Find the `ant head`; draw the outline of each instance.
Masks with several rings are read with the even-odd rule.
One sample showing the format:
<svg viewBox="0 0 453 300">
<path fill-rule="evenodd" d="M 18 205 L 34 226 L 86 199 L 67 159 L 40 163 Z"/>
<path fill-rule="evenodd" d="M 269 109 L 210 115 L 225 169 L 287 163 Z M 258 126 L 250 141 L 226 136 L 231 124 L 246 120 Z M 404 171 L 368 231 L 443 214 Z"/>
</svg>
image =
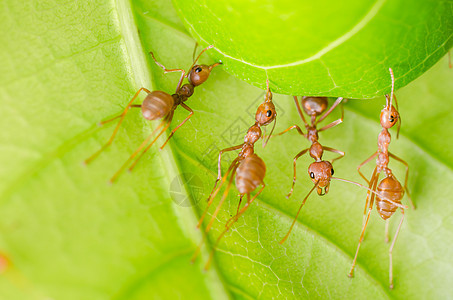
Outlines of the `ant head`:
<svg viewBox="0 0 453 300">
<path fill-rule="evenodd" d="M 264 126 L 269 124 L 275 119 L 277 114 L 276 111 L 275 107 L 272 101 L 265 101 L 258 107 L 255 118 L 256 121 L 259 126 Z"/>
<path fill-rule="evenodd" d="M 259 126 L 255 124 L 249 128 L 243 142 L 253 144 L 257 142 L 260 138 L 262 134 L 262 132 Z"/>
<path fill-rule="evenodd" d="M 311 163 L 308 169 L 308 173 L 313 182 L 317 184 L 317 191 L 320 196 L 327 194 L 329 190 L 330 180 L 334 173 L 334 171 L 331 163 L 327 161 L 322 161 L 318 162 Z M 324 193 L 323 191 L 324 188 Z"/>
<path fill-rule="evenodd" d="M 382 127 L 388 129 L 392 127 L 396 124 L 399 119 L 399 114 L 396 108 L 392 105 L 393 106 L 386 106 L 381 112 L 380 118 L 380 122 Z M 385 96 L 388 98 L 388 95 Z"/>
<path fill-rule="evenodd" d="M 188 98 L 192 96 L 194 92 L 194 86 L 191 84 L 185 84 L 179 89 L 178 93 L 182 96 L 186 98 Z"/>
<path fill-rule="evenodd" d="M 302 106 L 306 114 L 310 116 L 317 116 L 324 112 L 327 108 L 328 104 L 327 98 L 325 97 L 303 97 L 301 101 Z"/>
<path fill-rule="evenodd" d="M 202 65 L 194 65 L 191 69 L 189 73 L 188 78 L 189 82 L 194 86 L 196 86 L 200 85 L 205 82 L 208 78 L 213 67 L 214 66 Z"/>
</svg>

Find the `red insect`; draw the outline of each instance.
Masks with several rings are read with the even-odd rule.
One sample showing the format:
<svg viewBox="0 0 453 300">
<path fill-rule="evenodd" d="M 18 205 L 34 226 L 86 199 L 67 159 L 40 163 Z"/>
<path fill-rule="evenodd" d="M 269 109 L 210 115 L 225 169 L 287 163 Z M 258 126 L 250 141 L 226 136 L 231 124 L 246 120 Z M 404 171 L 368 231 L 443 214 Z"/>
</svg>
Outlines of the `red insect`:
<svg viewBox="0 0 453 300">
<path fill-rule="evenodd" d="M 220 201 L 213 214 L 206 228 L 206 233 L 210 231 L 214 221 L 228 195 L 233 180 L 235 179 L 236 186 L 240 194 L 240 198 L 236 214 L 226 222 L 224 231 L 220 234 L 215 243 L 209 259 L 204 269 L 209 268 L 214 252 L 219 242 L 224 235 L 239 218 L 244 213 L 263 190 L 265 187 L 264 179 L 266 171 L 266 167 L 264 162 L 254 151 L 254 144 L 261 138 L 263 138 L 261 127 L 266 126 L 276 119 L 277 114 L 272 99 L 272 94 L 269 88 L 269 83 L 267 80 L 267 91 L 265 101 L 258 107 L 255 117 L 255 124 L 249 128 L 242 144 L 224 149 L 220 151 L 218 161 L 218 176 L 215 182 L 214 187 L 208 198 L 207 206 L 197 225 L 198 229 L 201 226 L 209 208 L 218 193 L 230 174 L 227 186 Z M 224 152 L 237 150 L 241 150 L 238 155 L 233 161 L 224 176 L 221 175 L 221 157 Z M 194 262 L 200 250 L 204 239 L 198 247 L 192 259 Z M 240 207 L 242 199 L 246 195 L 248 200 L 241 210 Z M 262 187 L 252 198 L 251 194 L 260 184 Z M 264 145 L 272 134 L 273 128 L 270 134 Z M 220 186 L 216 186 L 220 180 Z"/>
<path fill-rule="evenodd" d="M 280 135 L 289 131 L 289 130 L 296 129 L 298 133 L 308 139 L 311 143 L 311 147 L 303 150 L 294 157 L 293 164 L 294 173 L 292 186 L 287 198 L 291 196 L 293 192 L 296 180 L 296 160 L 308 152 L 315 162 L 311 163 L 308 169 L 308 173 L 314 185 L 302 202 L 294 220 L 288 232 L 280 243 L 283 244 L 289 236 L 297 220 L 299 214 L 306 201 L 316 187 L 318 195 L 322 196 L 328 193 L 331 179 L 347 182 L 369 190 L 368 188 L 356 182 L 340 178 L 334 177 L 334 170 L 332 165 L 334 161 L 342 158 L 345 154 L 341 151 L 333 148 L 322 146 L 319 141 L 318 133 L 326 130 L 343 122 L 343 110 L 341 118 L 317 130 L 317 125 L 322 121 L 342 102 L 343 98 L 338 98 L 329 110 L 326 111 L 328 105 L 327 97 L 303 97 L 301 100 L 302 106 L 305 112 L 311 119 L 311 125 L 306 120 L 298 101 L 297 97 L 294 97 L 296 108 L 301 118 L 305 125 L 306 132 L 305 134 L 298 125 L 294 125 L 279 134 Z M 323 160 L 322 158 L 324 151 L 327 151 L 339 154 L 339 156 L 330 161 Z M 325 111 L 327 112 L 320 116 Z"/>
<path fill-rule="evenodd" d="M 122 166 L 113 176 L 109 182 L 114 182 L 134 158 L 139 155 L 129 167 L 129 172 L 133 169 L 142 156 L 147 152 L 161 135 L 167 130 L 171 123 L 176 108 L 180 106 L 189 111 L 189 115 L 180 124 L 174 128 L 160 149 L 163 149 L 169 140 L 178 129 L 190 119 L 194 113 L 192 109 L 184 103 L 193 95 L 195 87 L 200 85 L 207 80 L 213 68 L 222 63 L 215 63 L 212 65 L 195 64 L 202 54 L 213 47 L 212 45 L 202 50 L 187 72 L 182 69 L 168 69 L 156 60 L 152 52 L 150 53 L 156 64 L 164 70 L 164 73 L 177 72 L 181 72 L 181 76 L 177 85 L 175 93 L 171 95 L 162 91 L 150 91 L 143 87 L 138 90 L 121 114 L 106 121 L 102 121 L 99 125 L 101 126 L 117 119 L 120 119 L 110 138 L 100 149 L 87 159 L 85 160 L 85 164 L 89 163 L 93 160 L 113 142 L 118 130 L 126 115 L 131 108 L 141 108 L 142 116 L 147 120 L 153 120 L 164 119 L 154 130 L 135 151 Z M 148 93 L 142 104 L 133 104 L 133 103 L 142 90 Z M 184 78 L 188 78 L 188 83 L 182 85 Z M 152 141 L 151 140 L 157 131 L 158 133 Z"/>
<path fill-rule="evenodd" d="M 401 200 L 406 192 L 412 206 L 414 208 L 407 186 L 409 167 L 406 162 L 389 152 L 388 149 L 391 139 L 388 129 L 398 123 L 397 136 L 399 132 L 401 122 L 398 110 L 392 104 L 393 98 L 397 107 L 396 97 L 394 95 L 394 76 L 391 67 L 390 71 L 392 82 L 392 88 L 390 97 L 386 94 L 386 105 L 380 115 L 380 121 L 382 128 L 378 138 L 378 150 L 362 163 L 358 166 L 358 172 L 366 181 L 369 185 L 370 190 L 378 193 L 367 194 L 366 203 L 364 213 L 364 221 L 357 249 L 349 275 L 349 277 L 353 277 L 353 273 L 359 251 L 370 216 L 373 206 L 376 197 L 376 208 L 382 219 L 386 220 L 385 233 L 387 243 L 388 241 L 388 231 L 389 219 L 399 207 L 401 210 L 402 216 L 391 245 L 389 249 L 389 283 L 391 290 L 393 287 L 393 277 L 392 254 L 393 249 L 404 219 L 404 207 L 401 206 Z M 390 156 L 406 166 L 406 175 L 404 188 L 393 174 L 391 170 L 388 166 Z M 373 159 L 376 158 L 376 166 L 369 181 L 360 171 L 361 167 Z M 379 177 L 382 172 L 385 177 L 378 183 Z"/>
</svg>

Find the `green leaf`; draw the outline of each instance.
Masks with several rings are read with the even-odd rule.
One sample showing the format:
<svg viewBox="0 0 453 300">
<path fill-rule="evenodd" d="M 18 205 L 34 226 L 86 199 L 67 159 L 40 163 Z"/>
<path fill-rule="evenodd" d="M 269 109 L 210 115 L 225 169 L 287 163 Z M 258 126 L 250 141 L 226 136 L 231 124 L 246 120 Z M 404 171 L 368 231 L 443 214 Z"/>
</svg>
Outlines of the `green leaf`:
<svg viewBox="0 0 453 300">
<path fill-rule="evenodd" d="M 356 98 L 372 98 L 390 92 L 387 68 L 392 67 L 396 76 L 396 88 L 403 87 L 426 71 L 453 46 L 453 7 L 451 1 L 426 0 L 422 1 L 394 0 L 358 1 L 354 0 L 340 1 L 331 0 L 317 1 L 271 0 L 264 1 L 198 0 L 191 1 L 173 0 L 177 10 L 191 34 L 203 45 L 214 45 L 216 50 L 213 54 L 215 58 L 224 62 L 224 69 L 239 78 L 261 88 L 265 88 L 265 81 L 268 77 L 275 92 L 292 95 L 315 95 Z"/>
<path fill-rule="evenodd" d="M 233 77 L 218 67 L 187 103 L 195 112 L 194 118 L 178 131 L 163 152 L 153 147 L 131 174 L 124 174 L 116 184 L 109 186 L 107 181 L 157 124 L 144 121 L 136 111 L 131 110 L 111 147 L 89 166 L 83 167 L 81 162 L 99 148 L 110 136 L 114 126 L 96 127 L 97 122 L 119 114 L 137 89 L 142 86 L 171 92 L 176 86 L 177 74 L 164 75 L 147 54 L 152 50 L 162 64 L 170 68 L 191 66 L 193 43 L 167 0 L 135 2 L 132 8 L 127 0 L 107 3 L 31 1 L 24 3 L 4 0 L 0 10 L 2 34 L 0 85 L 0 213 L 0 250 L 12 263 L 0 276 L 0 299 L 91 299 L 258 298 L 445 298 L 453 293 L 449 280 L 453 275 L 453 255 L 449 242 L 453 238 L 452 203 L 453 158 L 450 152 L 453 142 L 449 136 L 453 109 L 451 75 L 446 58 L 413 83 L 397 92 L 403 124 L 400 140 L 393 139 L 390 150 L 410 163 L 409 187 L 418 210 L 406 210 L 406 219 L 394 251 L 395 290 L 388 290 L 388 245 L 384 244 L 383 223 L 374 211 L 359 257 L 356 278 L 350 280 L 347 276 L 361 228 L 365 191 L 340 182 L 333 182 L 329 194 L 321 198 L 315 195 L 310 197 L 288 241 L 281 246 L 278 242 L 288 229 L 302 198 L 312 185 L 305 172 L 310 161 L 307 157 L 300 160 L 295 194 L 288 200 L 284 197 L 291 184 L 293 155 L 309 146 L 307 141 L 292 133 L 272 139 L 265 149 L 258 146 L 256 150 L 267 164 L 266 190 L 220 243 L 209 272 L 202 271 L 212 244 L 237 206 L 236 192 L 233 188 L 209 235 L 207 247 L 194 265 L 188 262 L 203 235 L 194 227 L 215 179 L 217 148 L 225 148 L 237 143 L 253 120 L 251 115 L 263 98 L 263 92 Z M 379 130 L 378 116 L 384 100 L 380 98 L 373 101 L 349 101 L 345 106 L 344 124 L 321 134 L 321 143 L 347 152 L 347 156 L 334 165 L 338 177 L 360 181 L 355 167 L 374 151 Z M 299 121 L 289 96 L 274 95 L 279 111 L 276 133 Z M 177 109 L 172 128 L 186 118 L 187 112 Z M 404 168 L 392 160 L 391 165 L 399 179 L 403 178 Z M 181 173 L 189 198 L 184 201 L 184 190 L 179 181 Z M 391 233 L 395 230 L 399 217 L 398 213 L 391 221 Z M 339 118 L 337 110 L 329 120 Z M 213 62 L 205 55 L 203 62 Z"/>
</svg>

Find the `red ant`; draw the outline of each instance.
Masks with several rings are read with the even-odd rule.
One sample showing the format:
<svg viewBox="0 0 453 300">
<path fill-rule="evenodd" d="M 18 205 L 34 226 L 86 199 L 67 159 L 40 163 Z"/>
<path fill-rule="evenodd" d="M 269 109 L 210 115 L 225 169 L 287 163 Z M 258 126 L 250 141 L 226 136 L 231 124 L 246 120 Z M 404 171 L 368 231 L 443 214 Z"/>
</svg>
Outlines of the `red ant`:
<svg viewBox="0 0 453 300">
<path fill-rule="evenodd" d="M 121 124 L 130 108 L 141 108 L 142 116 L 147 120 L 153 120 L 164 119 L 133 153 L 117 172 L 113 176 L 110 180 L 111 183 L 115 181 L 133 159 L 142 151 L 143 152 L 139 155 L 129 168 L 129 172 L 133 169 L 142 156 L 147 152 L 161 135 L 167 130 L 171 123 L 176 108 L 180 106 L 189 111 L 189 115 L 177 126 L 173 129 L 164 143 L 160 148 L 161 151 L 170 139 L 178 129 L 190 119 L 194 113 L 192 109 L 184 103 L 187 99 L 193 95 L 195 87 L 200 85 L 207 80 L 213 68 L 221 64 L 221 62 L 210 65 L 196 64 L 202 54 L 213 47 L 212 45 L 201 51 L 187 72 L 182 69 L 167 69 L 162 64 L 157 61 L 152 52 L 149 52 L 156 64 L 164 70 L 164 74 L 172 72 L 181 72 L 181 76 L 177 85 L 175 93 L 171 95 L 162 91 L 150 91 L 143 87 L 138 90 L 121 114 L 108 120 L 100 122 L 99 125 L 102 126 L 119 118 L 120 119 L 109 140 L 94 154 L 84 161 L 85 165 L 89 163 L 93 160 L 112 143 L 116 135 Z M 142 104 L 133 104 L 134 100 L 137 98 L 141 91 L 145 91 L 147 94 Z M 143 151 L 142 150 L 150 141 L 154 134 L 160 130 L 160 131 L 153 140 Z M 184 78 L 188 79 L 189 83 L 182 85 Z"/>
<path fill-rule="evenodd" d="M 345 153 L 339 150 L 323 146 L 318 142 L 318 133 L 326 130 L 343 122 L 343 108 L 342 111 L 342 116 L 339 120 L 334 121 L 318 130 L 316 125 L 324 120 L 343 100 L 340 96 L 329 109 L 321 117 L 320 115 L 327 109 L 328 103 L 327 98 L 323 97 L 303 97 L 301 100 L 302 106 L 306 114 L 311 117 L 311 125 L 308 124 L 303 114 L 296 96 L 294 96 L 295 105 L 300 116 L 305 125 L 307 133 L 305 135 L 299 125 L 293 125 L 279 134 L 280 135 L 289 131 L 289 130 L 296 129 L 298 133 L 306 138 L 312 143 L 311 147 L 303 150 L 294 157 L 293 164 L 294 173 L 292 186 L 287 198 L 291 196 L 293 192 L 296 179 L 296 160 L 308 152 L 315 162 L 311 163 L 308 169 L 308 173 L 314 185 L 303 200 L 301 204 L 294 220 L 288 232 L 279 244 L 283 244 L 289 236 L 295 224 L 299 214 L 306 201 L 316 187 L 318 195 L 322 196 L 328 193 L 331 179 L 347 182 L 364 188 L 369 190 L 368 188 L 356 182 L 340 178 L 332 177 L 335 173 L 332 165 L 334 161 L 344 157 Z M 330 161 L 322 160 L 323 151 L 327 151 L 339 154 L 339 156 Z"/>
<path fill-rule="evenodd" d="M 358 167 L 358 171 L 361 176 L 369 185 L 369 189 L 373 192 L 377 190 L 379 192 L 370 196 L 370 191 L 367 195 L 364 213 L 364 221 L 359 241 L 356 252 L 350 272 L 348 277 L 353 277 L 353 273 L 359 251 L 370 216 L 373 206 L 375 195 L 376 197 L 376 207 L 378 212 L 382 219 L 386 220 L 385 232 L 386 242 L 389 242 L 388 233 L 389 219 L 399 206 L 401 210 L 402 216 L 391 245 L 389 249 L 389 276 L 390 288 L 393 289 L 392 252 L 404 219 L 404 207 L 400 206 L 403 197 L 405 192 L 409 198 L 412 208 L 415 208 L 410 196 L 407 186 L 409 167 L 405 161 L 399 158 L 388 151 L 388 147 L 391 140 L 391 136 L 388 129 L 392 127 L 400 120 L 397 130 L 397 137 L 399 132 L 401 122 L 398 110 L 397 100 L 394 94 L 394 77 L 392 69 L 389 67 L 392 83 L 391 96 L 386 95 L 386 104 L 380 115 L 380 121 L 382 128 L 378 138 L 378 150 L 362 163 Z M 403 188 L 388 166 L 389 160 L 389 156 L 405 165 L 406 169 L 406 176 Z M 360 171 L 361 167 L 372 160 L 376 156 L 376 166 L 369 181 Z M 378 184 L 380 173 L 385 173 L 385 178 Z M 391 104 L 393 99 L 395 100 L 396 108 Z"/>
<path fill-rule="evenodd" d="M 213 188 L 208 198 L 207 206 L 198 223 L 197 228 L 200 228 L 203 221 L 211 204 L 229 175 L 230 175 L 226 189 L 207 226 L 205 232 L 209 232 L 217 215 L 219 212 L 229 192 L 234 177 L 236 186 L 240 194 L 240 198 L 236 214 L 226 222 L 224 231 L 220 234 L 215 243 L 209 259 L 204 269 L 209 268 L 215 250 L 220 240 L 231 227 L 248 208 L 263 190 L 265 187 L 264 179 L 266 171 L 266 167 L 264 162 L 258 155 L 254 153 L 254 144 L 261 138 L 265 138 L 262 134 L 261 127 L 269 124 L 275 120 L 274 124 L 274 128 L 277 114 L 272 99 L 272 94 L 269 87 L 269 81 L 267 81 L 267 91 L 264 102 L 258 107 L 255 117 L 255 124 L 249 128 L 242 144 L 224 149 L 219 152 L 218 165 L 218 175 Z M 223 153 L 230 151 L 238 150 L 241 149 L 238 155 L 233 161 L 223 177 L 221 175 L 221 158 Z M 192 259 L 193 262 L 198 254 L 205 239 L 202 240 L 196 251 Z M 247 201 L 243 208 L 239 209 L 244 195 L 247 195 Z M 261 189 L 251 198 L 251 193 L 260 185 L 262 185 Z M 270 134 L 263 146 L 267 143 L 273 131 L 272 129 Z M 217 188 L 217 184 L 221 180 L 220 184 Z"/>
</svg>

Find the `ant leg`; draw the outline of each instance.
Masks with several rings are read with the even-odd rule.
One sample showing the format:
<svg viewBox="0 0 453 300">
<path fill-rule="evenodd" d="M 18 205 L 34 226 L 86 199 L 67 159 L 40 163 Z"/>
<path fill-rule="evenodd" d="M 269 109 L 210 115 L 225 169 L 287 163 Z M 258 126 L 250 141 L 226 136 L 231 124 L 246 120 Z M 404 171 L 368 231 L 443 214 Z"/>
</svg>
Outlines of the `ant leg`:
<svg viewBox="0 0 453 300">
<path fill-rule="evenodd" d="M 109 140 L 96 152 L 91 156 L 84 161 L 85 165 L 89 163 L 93 160 L 112 143 L 119 129 L 119 128 L 123 121 L 127 113 L 132 105 L 133 102 L 138 96 L 141 91 L 146 91 L 148 94 L 151 93 L 148 89 L 144 88 L 140 88 L 129 102 L 128 104 L 121 114 L 115 117 L 105 121 L 100 122 L 99 126 L 101 126 L 118 118 L 120 118 L 120 119 Z"/>
<path fill-rule="evenodd" d="M 242 194 L 241 193 L 240 198 L 237 209 L 236 215 L 239 214 L 240 207 L 244 194 Z"/>
<path fill-rule="evenodd" d="M 191 118 L 194 113 L 192 109 L 183 103 L 179 104 L 185 109 L 189 111 L 190 112 L 188 116 L 177 126 L 173 129 L 168 137 L 164 143 L 160 148 L 161 151 L 165 146 L 169 140 L 179 128 L 183 125 Z"/>
<path fill-rule="evenodd" d="M 209 197 L 207 202 L 207 206 L 204 211 L 197 225 L 197 228 L 201 228 L 200 227 L 206 215 L 208 210 L 217 194 L 225 181 L 227 177 L 234 168 L 234 171 L 237 167 L 237 162 L 239 158 L 235 158 L 231 164 L 227 171 L 223 177 L 221 182 L 219 186 L 215 190 L 215 186 Z"/>
<path fill-rule="evenodd" d="M 344 99 L 341 97 L 339 97 L 330 108 L 330 109 L 323 114 L 318 120 L 316 123 L 317 124 L 325 119 L 342 101 Z M 334 122 L 338 122 L 337 124 L 330 126 L 332 127 L 342 122 L 343 120 L 344 113 L 343 106 L 341 106 L 342 110 L 342 115 L 341 119 L 340 119 Z"/>
<path fill-rule="evenodd" d="M 263 185 L 261 189 L 252 197 L 254 198 L 250 198 L 250 193 L 247 194 L 247 201 L 243 208 L 240 211 L 234 218 L 233 220 L 224 230 L 219 236 L 216 241 L 211 252 L 209 259 L 205 266 L 205 270 L 209 269 L 213 256 L 214 252 L 216 249 L 221 239 L 229 230 L 234 223 L 238 220 L 240 216 L 242 216 L 252 203 L 260 194 L 264 189 L 265 187 L 264 181 L 262 184 Z"/>
<path fill-rule="evenodd" d="M 280 242 L 280 244 L 283 244 L 289 236 L 297 220 L 299 214 L 301 210 L 309 196 L 317 186 L 319 181 L 318 181 L 309 192 L 304 199 L 301 204 L 292 224 L 288 232 L 285 236 Z"/>
<path fill-rule="evenodd" d="M 402 225 L 404 218 L 404 209 L 401 209 L 402 215 L 401 219 L 391 245 L 389 249 L 389 275 L 390 289 L 393 289 L 393 273 L 392 258 L 392 254 L 395 243 Z"/>
<path fill-rule="evenodd" d="M 385 242 L 388 243 L 389 241 L 389 219 L 385 220 L 386 224 L 385 222 Z"/>
<path fill-rule="evenodd" d="M 220 209 L 227 197 L 230 189 L 231 187 L 232 182 L 235 177 L 236 172 L 237 168 L 233 168 L 232 172 L 231 173 L 230 178 L 228 182 L 228 184 L 223 194 L 221 199 L 214 212 L 207 226 L 205 231 L 208 232 L 209 232 L 212 226 L 214 221 L 220 210 Z"/>
<path fill-rule="evenodd" d="M 238 150 L 238 149 L 242 148 L 243 144 L 242 144 L 240 145 L 239 145 L 227 148 L 220 151 L 219 150 L 218 167 L 218 175 L 213 188 L 208 198 L 208 203 L 218 183 L 222 177 L 221 174 L 221 158 L 223 153 L 230 151 Z M 239 160 L 236 157 L 235 161 Z"/>
<path fill-rule="evenodd" d="M 201 248 L 204 243 L 206 239 L 206 235 L 203 235 L 202 240 L 198 245 L 196 251 L 194 253 L 191 258 L 191 263 L 194 263 L 199 254 L 201 250 Z"/>
<path fill-rule="evenodd" d="M 297 96 L 293 96 L 297 110 L 306 127 L 308 127 L 309 126 L 305 118 L 301 109 L 298 101 Z"/>
<path fill-rule="evenodd" d="M 367 194 L 365 206 L 363 215 L 363 219 L 362 226 L 365 222 L 367 210 L 369 207 L 372 208 L 375 194 L 368 191 Z M 371 179 L 370 177 L 369 185 L 369 189 L 372 191 L 376 191 L 376 188 L 379 176 L 379 173 L 377 173 L 377 167 L 376 167 L 373 172 Z"/>
<path fill-rule="evenodd" d="M 406 174 L 405 178 L 404 189 L 409 199 L 412 209 L 414 209 L 416 208 L 411 198 L 409 191 L 407 187 L 407 184 L 409 172 L 409 165 L 403 160 L 393 154 L 389 152 L 390 157 L 391 157 L 396 160 L 400 162 L 405 165 L 406 169 Z"/>
<path fill-rule="evenodd" d="M 306 136 L 298 125 L 294 125 L 290 127 L 278 134 L 276 135 L 281 135 L 293 129 L 296 129 L 299 133 L 301 135 L 305 137 L 306 137 Z"/>
<path fill-rule="evenodd" d="M 294 158 L 293 163 L 294 174 L 293 177 L 293 181 L 291 189 L 289 193 L 286 197 L 287 198 L 288 198 L 292 195 L 294 188 L 296 180 L 296 163 L 297 159 L 306 153 L 309 149 L 308 147 L 307 149 L 303 150 L 297 154 Z"/>
<path fill-rule="evenodd" d="M 122 117 L 122 114 L 118 115 L 110 119 L 103 121 L 99 122 L 98 126 L 102 126 L 110 122 Z M 131 108 L 141 108 L 142 105 L 140 104 L 133 104 L 129 106 L 129 110 Z M 150 93 L 150 91 L 146 89 L 145 90 Z"/>
<path fill-rule="evenodd" d="M 176 92 L 178 92 L 181 86 L 183 80 L 186 75 L 186 71 L 182 69 L 168 69 L 163 65 L 159 62 L 158 62 L 153 53 L 154 52 L 150 52 L 151 55 L 155 63 L 164 70 L 164 74 L 174 72 L 180 72 L 182 73 L 176 89 Z"/>
<path fill-rule="evenodd" d="M 225 223 L 225 227 L 229 227 L 228 226 L 233 219 L 239 214 L 240 207 L 244 194 L 240 194 L 240 199 L 238 205 L 236 214 L 232 217 Z"/>
<path fill-rule="evenodd" d="M 344 114 L 343 104 L 341 107 L 341 111 L 342 113 L 341 118 L 325 126 L 318 130 L 318 132 L 324 131 L 337 125 L 343 122 Z M 319 123 L 320 120 L 323 120 L 321 119 L 315 124 Z"/>
<path fill-rule="evenodd" d="M 373 159 L 378 153 L 378 151 L 377 151 L 373 154 L 358 166 L 357 170 L 362 178 L 369 184 L 370 182 L 368 180 L 363 174 L 360 170 L 361 168 L 362 167 Z"/>
<path fill-rule="evenodd" d="M 163 122 L 167 122 L 165 126 L 155 138 L 145 149 L 135 160 L 129 168 L 129 172 L 131 172 L 134 168 L 138 162 L 143 156 L 152 146 L 163 133 L 167 130 L 170 125 L 174 114 L 174 110 L 172 110 L 167 116 L 164 120 Z"/>
<path fill-rule="evenodd" d="M 153 141 L 151 144 L 152 145 L 161 134 L 168 128 L 169 124 L 165 118 L 159 125 L 142 143 L 126 161 L 121 167 L 112 177 L 110 180 L 110 183 L 113 183 L 125 169 L 131 160 L 133 160 L 136 155 L 140 152 L 151 139 L 154 134 L 163 126 L 166 121 L 167 123 L 164 128 L 157 136 Z M 134 167 L 136 163 L 137 162 L 134 162 Z"/>
<path fill-rule="evenodd" d="M 369 220 L 372 209 L 371 206 L 368 210 L 368 212 L 365 223 L 363 225 L 359 241 L 356 252 L 355 257 L 354 257 L 350 272 L 348 275 L 348 276 L 352 278 L 354 275 L 354 269 L 359 251 L 361 244 L 363 240 L 365 231 Z"/>
<path fill-rule="evenodd" d="M 340 155 L 332 160 L 331 161 L 332 165 L 333 163 L 333 162 L 344 157 L 345 155 L 345 153 L 344 152 L 333 148 L 328 147 L 324 147 L 323 145 L 323 149 L 326 151 L 327 151 L 339 154 Z"/>
</svg>

